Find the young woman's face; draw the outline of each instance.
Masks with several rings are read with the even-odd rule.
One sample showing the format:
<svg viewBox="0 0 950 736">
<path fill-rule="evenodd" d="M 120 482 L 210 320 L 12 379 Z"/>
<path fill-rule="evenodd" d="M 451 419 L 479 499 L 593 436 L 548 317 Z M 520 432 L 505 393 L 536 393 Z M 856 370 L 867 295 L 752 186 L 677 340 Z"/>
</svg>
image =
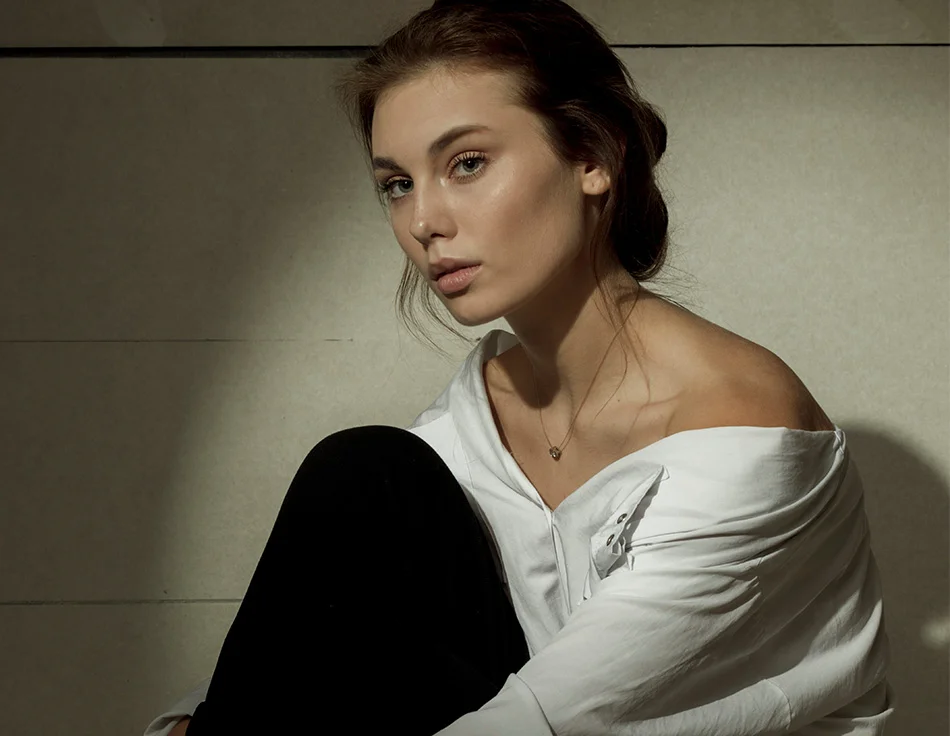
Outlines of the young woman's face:
<svg viewBox="0 0 950 736">
<path fill-rule="evenodd" d="M 564 283 L 554 285 L 557 277 L 563 282 L 579 257 L 586 259 L 591 232 L 591 195 L 602 194 L 610 184 L 596 167 L 564 167 L 542 138 L 539 119 L 531 113 L 506 101 L 508 82 L 506 75 L 482 72 L 457 75 L 435 72 L 389 90 L 380 100 L 373 119 L 372 144 L 377 185 L 386 186 L 391 225 L 401 247 L 460 324 L 479 325 L 511 314 L 547 290 L 557 289 L 563 295 Z M 444 295 L 430 272 L 431 263 L 448 257 L 480 263 L 475 279 L 461 291 Z M 430 145 L 452 128 L 479 124 L 487 129 L 467 133 L 430 154 Z"/>
</svg>

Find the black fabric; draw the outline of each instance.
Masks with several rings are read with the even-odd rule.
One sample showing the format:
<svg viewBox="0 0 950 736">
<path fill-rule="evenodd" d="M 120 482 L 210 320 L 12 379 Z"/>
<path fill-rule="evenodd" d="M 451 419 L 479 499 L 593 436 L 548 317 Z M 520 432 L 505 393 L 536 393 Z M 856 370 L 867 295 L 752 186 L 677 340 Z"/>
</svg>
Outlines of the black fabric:
<svg viewBox="0 0 950 736">
<path fill-rule="evenodd" d="M 222 647 L 205 701 L 197 707 L 187 736 L 266 733 L 322 734 L 391 733 L 430 736 L 465 713 L 476 710 L 497 694 L 506 679 L 529 659 L 525 638 L 494 566 L 493 550 L 461 487 L 437 453 L 424 441 L 402 428 L 374 425 L 346 429 L 326 437 L 309 452 L 290 485 L 245 596 Z"/>
</svg>

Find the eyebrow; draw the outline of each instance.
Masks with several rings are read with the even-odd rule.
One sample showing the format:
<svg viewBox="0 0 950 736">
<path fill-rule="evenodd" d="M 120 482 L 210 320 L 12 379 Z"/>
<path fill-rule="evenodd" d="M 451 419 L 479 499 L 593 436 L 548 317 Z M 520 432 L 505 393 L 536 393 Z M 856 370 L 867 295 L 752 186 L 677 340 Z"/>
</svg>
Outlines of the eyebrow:
<svg viewBox="0 0 950 736">
<path fill-rule="evenodd" d="M 489 127 L 479 124 L 471 124 L 454 127 L 441 135 L 430 145 L 428 153 L 430 158 L 434 158 L 446 148 L 459 138 L 470 133 L 478 131 L 491 131 Z M 374 157 L 372 162 L 374 170 L 387 169 L 395 171 L 401 171 L 402 167 L 392 159 L 387 157 Z"/>
</svg>

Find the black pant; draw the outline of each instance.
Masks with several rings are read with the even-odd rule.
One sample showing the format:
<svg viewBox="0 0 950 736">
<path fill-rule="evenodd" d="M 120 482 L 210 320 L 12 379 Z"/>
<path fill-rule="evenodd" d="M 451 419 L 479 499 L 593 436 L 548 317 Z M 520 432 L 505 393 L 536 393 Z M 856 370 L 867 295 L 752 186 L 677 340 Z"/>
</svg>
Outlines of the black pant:
<svg viewBox="0 0 950 736">
<path fill-rule="evenodd" d="M 206 700 L 199 705 L 188 728 L 188 736 L 269 733 L 348 735 L 354 733 L 431 735 L 464 714 L 476 710 L 497 694 L 506 679 L 529 659 L 524 635 L 496 571 L 489 541 L 456 479 L 437 453 L 423 440 L 400 428 L 375 425 L 346 429 L 326 437 L 309 452 L 289 487 L 251 582 L 219 655 Z"/>
</svg>

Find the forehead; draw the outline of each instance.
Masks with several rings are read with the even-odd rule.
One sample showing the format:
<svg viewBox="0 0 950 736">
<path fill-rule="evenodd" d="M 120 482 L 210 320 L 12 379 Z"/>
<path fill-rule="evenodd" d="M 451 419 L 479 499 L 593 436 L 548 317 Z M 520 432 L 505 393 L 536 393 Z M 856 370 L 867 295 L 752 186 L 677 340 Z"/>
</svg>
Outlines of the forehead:
<svg viewBox="0 0 950 736">
<path fill-rule="evenodd" d="M 450 71 L 441 69 L 431 71 L 395 86 L 382 94 L 374 112 L 372 128 L 372 149 L 377 154 L 405 153 L 421 146 L 426 146 L 446 130 L 455 126 L 477 122 L 497 130 L 515 123 L 518 111 L 511 101 L 511 79 L 506 73 L 483 71 Z"/>
</svg>

